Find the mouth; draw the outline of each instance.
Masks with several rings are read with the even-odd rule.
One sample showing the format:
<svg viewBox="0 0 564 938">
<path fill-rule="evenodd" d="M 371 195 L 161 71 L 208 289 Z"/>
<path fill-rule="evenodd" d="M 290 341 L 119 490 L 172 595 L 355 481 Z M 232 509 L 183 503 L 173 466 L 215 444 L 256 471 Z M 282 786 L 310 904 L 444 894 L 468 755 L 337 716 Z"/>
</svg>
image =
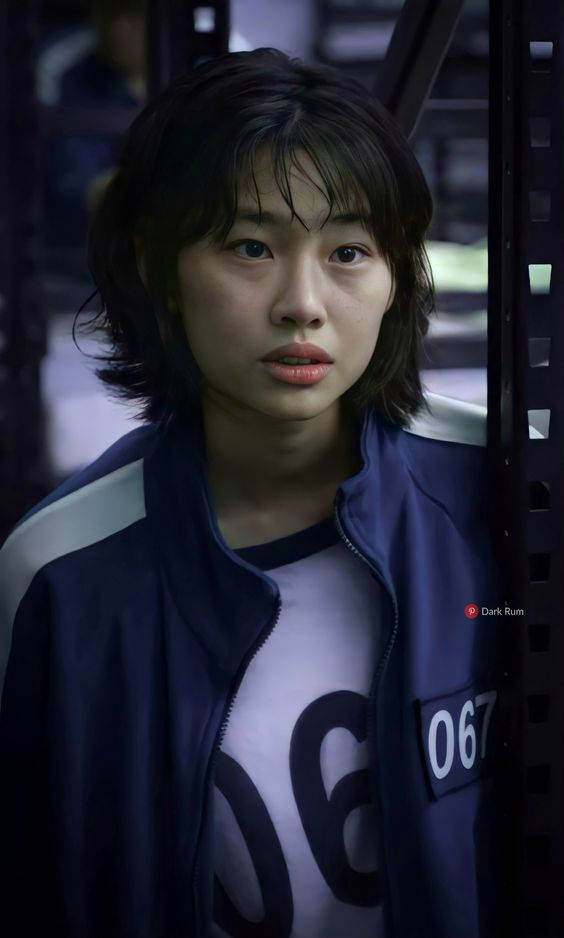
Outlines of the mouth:
<svg viewBox="0 0 564 938">
<path fill-rule="evenodd" d="M 331 369 L 331 363 L 317 362 L 313 361 L 306 363 L 303 361 L 299 364 L 288 363 L 287 361 L 274 360 L 263 362 L 265 368 L 274 379 L 289 384 L 302 387 L 316 384 L 324 379 Z M 296 359 L 291 359 L 292 363 Z"/>
<path fill-rule="evenodd" d="M 319 359 L 288 357 L 284 358 L 276 359 L 277 363 L 290 365 L 294 366 L 298 366 L 316 364 L 320 363 Z"/>
<path fill-rule="evenodd" d="M 327 351 L 319 346 L 309 343 L 297 343 L 293 342 L 274 349 L 265 356 L 262 360 L 264 362 L 276 362 L 297 367 L 315 364 L 330 364 L 334 361 Z"/>
</svg>

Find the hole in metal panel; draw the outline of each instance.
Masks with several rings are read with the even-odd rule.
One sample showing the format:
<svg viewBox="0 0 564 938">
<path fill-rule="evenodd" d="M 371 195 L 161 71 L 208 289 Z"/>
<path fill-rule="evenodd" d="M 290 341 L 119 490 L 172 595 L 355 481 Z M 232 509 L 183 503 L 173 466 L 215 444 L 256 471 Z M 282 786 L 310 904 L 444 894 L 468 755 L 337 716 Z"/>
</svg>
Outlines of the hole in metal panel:
<svg viewBox="0 0 564 938">
<path fill-rule="evenodd" d="M 551 553 L 543 553 L 528 554 L 529 564 L 529 576 L 530 582 L 547 582 L 549 578 Z"/>
<path fill-rule="evenodd" d="M 550 486 L 548 482 L 537 480 L 533 480 L 528 482 L 529 492 L 529 510 L 546 510 L 550 508 Z"/>
<path fill-rule="evenodd" d="M 530 367 L 548 367 L 550 362 L 551 337 L 534 337 L 528 339 L 529 363 Z"/>
<path fill-rule="evenodd" d="M 549 718 L 550 702 L 550 696 L 546 694 L 527 695 L 528 718 L 531 723 L 542 723 L 547 722 Z"/>
<path fill-rule="evenodd" d="M 549 651 L 550 641 L 550 625 L 547 623 L 529 623 L 528 628 L 529 649 L 531 653 L 545 653 Z"/>
<path fill-rule="evenodd" d="M 550 409 L 532 409 L 527 411 L 528 415 L 529 435 L 529 439 L 539 439 L 533 434 L 533 429 L 540 433 L 542 437 L 546 439 L 549 437 L 550 423 L 550 417 L 551 413 Z"/>
<path fill-rule="evenodd" d="M 529 119 L 530 137 L 530 145 L 535 148 L 540 147 L 549 147 L 551 143 L 551 123 L 548 117 L 534 116 Z"/>
<path fill-rule="evenodd" d="M 550 765 L 546 764 L 527 766 L 526 773 L 526 784 L 528 793 L 533 794 L 544 794 L 549 792 L 550 788 Z"/>
<path fill-rule="evenodd" d="M 531 70 L 532 74 L 545 75 L 550 74 L 552 65 L 553 43 L 549 41 L 534 41 L 529 43 L 531 66 Z"/>
<path fill-rule="evenodd" d="M 550 291 L 552 264 L 538 264 L 528 264 L 529 281 L 530 291 L 532 295 L 548 294 Z"/>
<path fill-rule="evenodd" d="M 194 8 L 193 12 L 194 22 L 194 30 L 199 33 L 209 33 L 214 31 L 215 27 L 215 11 L 213 7 L 202 6 Z"/>
<path fill-rule="evenodd" d="M 553 43 L 550 41 L 531 41 L 529 43 L 530 55 L 533 60 L 542 59 L 544 60 L 552 58 L 553 50 Z"/>
<path fill-rule="evenodd" d="M 550 221 L 551 215 L 551 192 L 548 190 L 529 190 L 529 202 L 530 220 L 534 222 L 541 222 Z"/>
</svg>

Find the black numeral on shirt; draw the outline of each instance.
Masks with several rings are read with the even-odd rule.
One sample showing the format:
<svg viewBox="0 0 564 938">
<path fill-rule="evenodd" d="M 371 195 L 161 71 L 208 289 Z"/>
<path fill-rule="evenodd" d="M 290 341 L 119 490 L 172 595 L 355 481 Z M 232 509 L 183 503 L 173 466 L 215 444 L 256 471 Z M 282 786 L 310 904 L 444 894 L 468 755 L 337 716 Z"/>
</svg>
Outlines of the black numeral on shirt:
<svg viewBox="0 0 564 938">
<path fill-rule="evenodd" d="M 219 750 L 217 763 L 215 783 L 230 804 L 248 848 L 254 865 L 261 890 L 265 912 L 264 918 L 258 923 L 250 922 L 240 914 L 227 894 L 218 877 L 214 876 L 214 920 L 228 933 L 243 938 L 286 938 L 290 935 L 293 919 L 293 901 L 288 871 L 278 836 L 266 807 L 252 780 L 240 765 L 228 755 Z"/>
<path fill-rule="evenodd" d="M 292 735 L 289 754 L 292 785 L 297 807 L 312 854 L 328 886 L 341 901 L 358 906 L 376 906 L 383 900 L 383 885 L 378 871 L 360 872 L 350 866 L 344 845 L 344 824 L 351 811 L 371 802 L 369 769 L 358 770 L 341 778 L 327 799 L 321 770 L 320 757 L 322 743 L 329 730 L 340 727 L 347 728 L 361 743 L 366 737 L 367 699 L 361 695 L 346 690 L 326 695 L 311 703 L 297 719 Z M 265 913 L 261 922 L 249 922 L 237 909 L 217 876 L 214 880 L 214 919 L 228 934 L 243 938 L 288 938 L 292 929 L 294 909 L 289 873 L 278 836 L 265 804 L 252 780 L 235 759 L 220 751 L 218 755 L 215 783 L 230 805 L 248 849 L 260 886 Z"/>
<path fill-rule="evenodd" d="M 361 695 L 348 691 L 340 691 L 326 695 L 311 703 L 303 712 L 297 721 L 292 736 L 290 751 L 291 776 L 295 800 L 310 847 L 319 868 L 331 890 L 341 901 L 363 906 L 373 906 L 382 900 L 380 875 L 377 871 L 361 872 L 354 870 L 349 864 L 345 850 L 343 832 L 346 818 L 353 809 L 371 802 L 369 769 L 358 770 L 341 778 L 327 800 L 321 772 L 320 757 L 321 745 L 326 734 L 335 727 L 343 727 L 352 732 L 359 743 L 366 739 L 367 700 Z"/>
</svg>

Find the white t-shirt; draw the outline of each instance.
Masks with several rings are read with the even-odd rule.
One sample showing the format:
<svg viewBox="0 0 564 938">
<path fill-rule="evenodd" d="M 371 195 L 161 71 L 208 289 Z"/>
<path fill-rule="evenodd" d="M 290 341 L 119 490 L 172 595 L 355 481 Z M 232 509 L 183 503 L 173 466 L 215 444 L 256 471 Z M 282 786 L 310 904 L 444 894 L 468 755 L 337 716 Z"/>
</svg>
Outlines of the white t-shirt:
<svg viewBox="0 0 564 938">
<path fill-rule="evenodd" d="M 366 730 L 367 704 L 375 665 L 381 618 L 381 588 L 365 564 L 344 545 L 330 519 L 305 530 L 268 544 L 236 551 L 241 557 L 265 571 L 279 586 L 282 602 L 279 620 L 268 638 L 251 659 L 234 700 L 217 761 L 214 794 L 215 870 L 213 938 L 379 938 L 384 935 L 382 882 L 378 873 L 376 820 L 370 792 Z"/>
</svg>

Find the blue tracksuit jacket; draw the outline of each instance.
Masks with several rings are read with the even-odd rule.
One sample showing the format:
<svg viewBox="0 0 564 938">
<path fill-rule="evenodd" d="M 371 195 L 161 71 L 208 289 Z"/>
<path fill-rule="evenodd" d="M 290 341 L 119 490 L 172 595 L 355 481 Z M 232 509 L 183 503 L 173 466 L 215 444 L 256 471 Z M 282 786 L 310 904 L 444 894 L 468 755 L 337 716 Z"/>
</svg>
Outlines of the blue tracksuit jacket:
<svg viewBox="0 0 564 938">
<path fill-rule="evenodd" d="M 279 592 L 273 580 L 228 549 L 219 533 L 206 482 L 201 415 L 188 427 L 137 427 L 27 513 L 0 550 L 0 906 L 3 934 L 10 937 L 56 935 L 61 938 L 204 938 L 212 913 L 213 880 L 212 835 L 209 808 L 214 762 L 223 721 L 250 659 L 277 619 Z M 369 413 L 360 425 L 363 469 L 339 487 L 333 508 L 339 535 L 379 581 L 388 599 L 367 713 L 373 797 L 378 810 L 380 862 L 390 899 L 385 912 L 389 938 L 497 938 L 496 755 L 500 747 L 496 615 L 481 613 L 504 605 L 489 529 L 485 411 L 428 394 L 435 417 L 418 417 L 406 432 Z"/>
</svg>

